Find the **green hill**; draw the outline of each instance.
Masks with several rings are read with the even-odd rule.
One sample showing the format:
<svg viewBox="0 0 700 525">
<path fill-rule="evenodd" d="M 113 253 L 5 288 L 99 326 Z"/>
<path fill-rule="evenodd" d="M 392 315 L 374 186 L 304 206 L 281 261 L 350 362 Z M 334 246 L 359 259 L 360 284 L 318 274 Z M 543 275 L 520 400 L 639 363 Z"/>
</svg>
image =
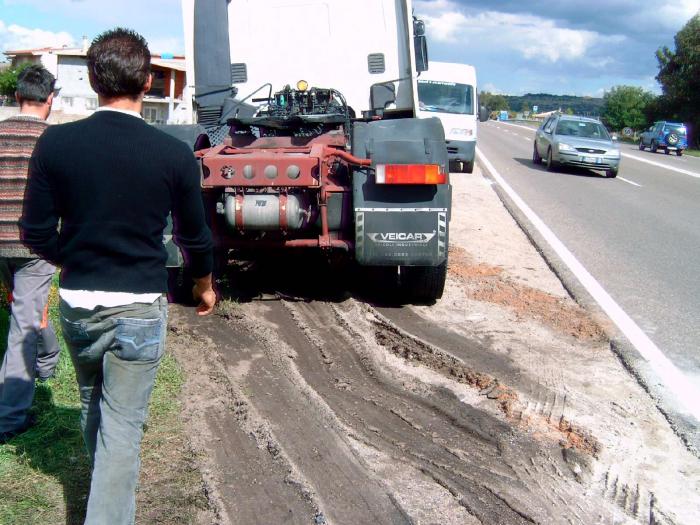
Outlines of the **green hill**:
<svg viewBox="0 0 700 525">
<path fill-rule="evenodd" d="M 530 93 L 520 96 L 503 95 L 507 101 L 511 111 L 519 112 L 525 110 L 532 110 L 533 106 L 538 106 L 537 113 L 546 112 L 560 109 L 564 112 L 570 109 L 575 115 L 592 116 L 596 117 L 601 114 L 603 105 L 603 98 L 573 96 L 571 95 L 532 94 Z"/>
</svg>

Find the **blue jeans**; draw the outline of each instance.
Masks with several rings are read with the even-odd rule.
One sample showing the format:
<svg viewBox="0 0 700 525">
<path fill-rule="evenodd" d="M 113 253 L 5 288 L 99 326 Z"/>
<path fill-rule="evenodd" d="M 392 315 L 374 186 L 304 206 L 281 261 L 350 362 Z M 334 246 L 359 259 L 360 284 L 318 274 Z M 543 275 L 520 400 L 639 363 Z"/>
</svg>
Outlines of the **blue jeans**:
<svg viewBox="0 0 700 525">
<path fill-rule="evenodd" d="M 149 400 L 154 384 L 157 370 L 164 351 L 167 320 L 167 300 L 162 297 L 152 304 L 135 303 L 130 305 L 90 310 L 72 308 L 62 300 L 59 305 L 63 332 L 75 367 L 81 400 L 81 426 L 87 450 L 93 465 L 85 525 L 132 525 L 135 518 L 135 495 L 140 465 L 139 453 Z"/>
<path fill-rule="evenodd" d="M 45 328 L 41 328 L 42 320 L 55 267 L 49 263 L 40 259 L 20 258 L 0 258 L 0 278 L 8 289 L 12 291 L 13 297 L 6 352 L 0 370 L 0 433 L 23 428 L 34 397 L 36 376 L 47 378 L 52 375 L 59 359 L 59 346 L 51 323 Z"/>
</svg>

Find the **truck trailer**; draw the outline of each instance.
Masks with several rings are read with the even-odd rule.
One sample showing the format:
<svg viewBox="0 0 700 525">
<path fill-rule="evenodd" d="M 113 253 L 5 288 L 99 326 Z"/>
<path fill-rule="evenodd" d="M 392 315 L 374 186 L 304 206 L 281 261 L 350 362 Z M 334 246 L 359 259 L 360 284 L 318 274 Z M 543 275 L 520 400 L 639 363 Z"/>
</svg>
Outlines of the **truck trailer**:
<svg viewBox="0 0 700 525">
<path fill-rule="evenodd" d="M 225 263 L 236 250 L 251 252 L 298 249 L 317 250 L 333 258 L 339 255 L 354 260 L 364 271 L 382 274 L 380 282 L 411 302 L 431 302 L 442 296 L 447 270 L 451 192 L 445 136 L 439 118 L 417 118 L 419 76 L 429 68 L 424 22 L 415 17 L 409 0 L 186 0 L 182 2 L 185 31 L 188 82 L 193 88 L 196 125 L 164 128 L 192 144 L 202 172 L 202 192 L 219 260 Z"/>
</svg>

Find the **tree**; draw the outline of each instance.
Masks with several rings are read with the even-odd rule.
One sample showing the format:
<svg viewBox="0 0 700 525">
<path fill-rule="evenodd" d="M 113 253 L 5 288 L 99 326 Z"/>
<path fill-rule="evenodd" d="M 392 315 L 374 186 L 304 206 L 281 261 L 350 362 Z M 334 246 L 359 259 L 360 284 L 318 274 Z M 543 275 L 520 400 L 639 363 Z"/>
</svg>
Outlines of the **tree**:
<svg viewBox="0 0 700 525">
<path fill-rule="evenodd" d="M 481 92 L 479 96 L 480 104 L 483 105 L 491 111 L 495 111 L 508 110 L 509 106 L 507 100 L 503 95 L 493 94 L 489 92 Z"/>
<path fill-rule="evenodd" d="M 15 67 L 11 67 L 0 72 L 0 95 L 3 95 L 14 98 L 17 85 L 17 79 L 20 72 L 31 64 L 27 63 L 23 63 Z"/>
<path fill-rule="evenodd" d="M 670 112 L 662 118 L 680 120 L 691 124 L 691 138 L 696 144 L 700 144 L 700 14 L 695 14 L 676 35 L 674 39 L 675 52 L 665 46 L 657 50 L 656 54 L 659 65 L 659 72 L 656 78 L 661 85 L 663 102 L 659 106 Z"/>
<path fill-rule="evenodd" d="M 603 120 L 614 130 L 620 130 L 627 127 L 637 130 L 644 128 L 647 123 L 646 109 L 653 100 L 654 96 L 640 87 L 622 85 L 613 87 L 610 91 L 605 93 L 604 98 L 604 103 L 602 115 Z"/>
</svg>

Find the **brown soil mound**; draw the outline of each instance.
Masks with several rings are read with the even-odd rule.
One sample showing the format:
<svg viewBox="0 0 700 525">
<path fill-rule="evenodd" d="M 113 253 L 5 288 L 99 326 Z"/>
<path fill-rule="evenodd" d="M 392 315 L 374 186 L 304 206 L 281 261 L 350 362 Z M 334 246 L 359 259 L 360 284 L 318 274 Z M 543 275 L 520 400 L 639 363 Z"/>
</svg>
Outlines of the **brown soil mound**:
<svg viewBox="0 0 700 525">
<path fill-rule="evenodd" d="M 517 282 L 505 275 L 502 268 L 490 266 L 483 263 L 475 264 L 464 250 L 458 247 L 451 247 L 448 269 L 451 274 L 465 285 L 467 296 L 474 300 L 496 304 L 511 309 L 520 319 L 533 319 L 559 331 L 581 340 L 601 341 L 605 339 L 604 331 L 582 308 L 574 304 L 568 304 L 565 300 Z"/>
</svg>

